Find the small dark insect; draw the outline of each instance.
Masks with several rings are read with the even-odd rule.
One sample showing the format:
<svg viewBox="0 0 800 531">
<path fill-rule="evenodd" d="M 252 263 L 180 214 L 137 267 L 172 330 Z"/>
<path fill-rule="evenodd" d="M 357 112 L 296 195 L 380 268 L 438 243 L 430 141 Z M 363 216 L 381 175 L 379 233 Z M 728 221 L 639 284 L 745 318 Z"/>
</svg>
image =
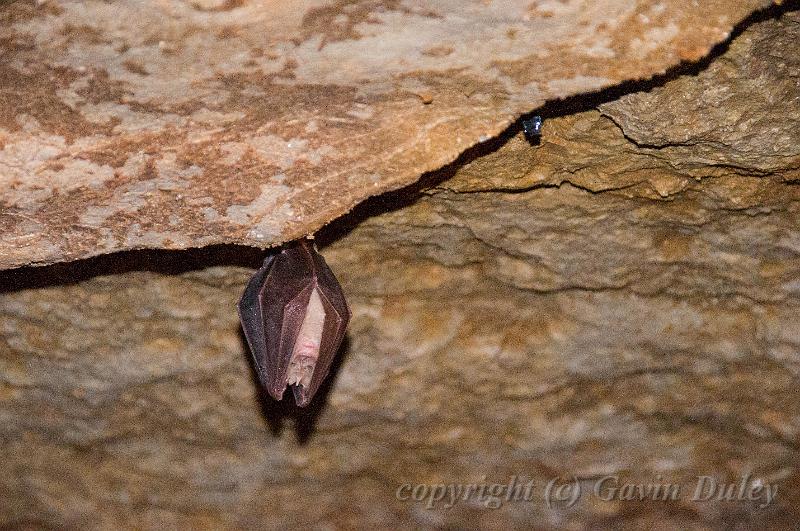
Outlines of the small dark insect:
<svg viewBox="0 0 800 531">
<path fill-rule="evenodd" d="M 281 400 L 287 386 L 291 386 L 297 406 L 304 407 L 309 403 L 327 375 L 333 359 L 344 337 L 350 314 L 343 292 L 336 278 L 311 241 L 303 240 L 284 248 L 279 254 L 266 257 L 263 265 L 251 278 L 238 304 L 240 320 L 252 354 L 261 384 L 274 399 Z"/>
<path fill-rule="evenodd" d="M 538 142 L 542 132 L 542 125 L 543 121 L 542 117 L 537 115 L 527 120 L 523 120 L 522 122 L 524 134 L 528 141 L 533 142 Z"/>
</svg>

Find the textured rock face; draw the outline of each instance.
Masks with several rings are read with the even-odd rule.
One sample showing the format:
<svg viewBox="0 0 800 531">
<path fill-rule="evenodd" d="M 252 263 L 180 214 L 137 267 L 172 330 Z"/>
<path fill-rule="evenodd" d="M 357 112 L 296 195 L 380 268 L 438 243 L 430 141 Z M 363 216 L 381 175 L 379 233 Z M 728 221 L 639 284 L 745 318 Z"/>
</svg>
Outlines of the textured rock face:
<svg viewBox="0 0 800 531">
<path fill-rule="evenodd" d="M 800 481 L 797 468 L 800 409 L 796 391 L 800 365 L 800 126 L 800 61 L 791 46 L 800 39 L 800 13 L 755 22 L 706 66 L 646 90 L 604 100 L 580 99 L 544 107 L 545 127 L 541 145 L 531 146 L 513 129 L 409 189 L 371 199 L 321 231 L 322 251 L 344 286 L 353 311 L 347 346 L 332 379 L 309 410 L 297 410 L 258 395 L 235 313 L 235 303 L 261 254 L 248 248 L 224 246 L 189 252 L 139 251 L 35 269 L 6 270 L 0 280 L 0 438 L 3 458 L 0 462 L 0 518 L 5 525 L 37 527 L 354 527 L 440 527 L 641 528 L 794 527 L 799 517 Z M 427 485 L 508 484 L 532 485 L 530 502 L 475 494 L 452 504 L 447 496 L 436 501 Z M 748 489 L 736 500 L 692 500 L 700 475 Z M 641 500 L 608 490 L 624 483 L 680 486 L 673 500 Z M 574 480 L 582 487 L 577 501 L 546 503 L 547 483 Z M 770 501 L 765 488 L 778 488 Z"/>
<path fill-rule="evenodd" d="M 311 233 L 371 195 L 415 181 L 422 172 L 439 168 L 470 146 L 499 132 L 519 116 L 548 100 L 660 73 L 682 60 L 699 59 L 753 9 L 770 4 L 765 0 L 716 1 L 712 2 L 593 0 L 522 2 L 485 2 L 439 1 L 429 8 L 394 0 L 353 2 L 123 1 L 58 2 L 4 2 L 0 16 L 0 226 L 0 269 L 35 263 L 51 263 L 128 249 L 147 248 L 180 249 L 218 243 L 241 243 L 264 248 Z"/>
</svg>

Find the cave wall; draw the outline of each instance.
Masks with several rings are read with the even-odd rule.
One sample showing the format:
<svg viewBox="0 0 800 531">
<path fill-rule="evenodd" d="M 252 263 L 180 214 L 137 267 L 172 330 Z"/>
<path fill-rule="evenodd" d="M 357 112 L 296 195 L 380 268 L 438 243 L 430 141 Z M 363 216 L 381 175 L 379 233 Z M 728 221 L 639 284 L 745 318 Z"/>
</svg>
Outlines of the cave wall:
<svg viewBox="0 0 800 531">
<path fill-rule="evenodd" d="M 345 347 L 325 388 L 307 410 L 272 401 L 258 390 L 234 306 L 263 253 L 251 247 L 221 245 L 186 251 L 142 250 L 0 272 L 0 443 L 0 522 L 10 527 L 275 528 L 288 526 L 409 528 L 484 527 L 697 529 L 764 526 L 791 529 L 799 517 L 800 483 L 797 467 L 800 408 L 796 391 L 800 359 L 800 63 L 795 44 L 800 37 L 800 14 L 790 6 L 753 17 L 707 59 L 649 81 L 550 103 L 536 111 L 545 116 L 544 136 L 533 146 L 515 125 L 406 188 L 370 198 L 317 233 L 320 248 L 343 285 L 353 312 Z M 532 500 L 493 503 L 477 496 L 451 504 L 428 496 L 415 500 L 403 486 L 510 482 L 533 484 Z M 632 484 L 665 483 L 682 486 L 676 500 L 605 499 L 591 490 L 606 475 Z M 699 475 L 726 483 L 777 486 L 775 499 L 690 500 Z M 546 487 L 553 480 L 583 488 L 575 503 L 547 502 Z"/>
<path fill-rule="evenodd" d="M 701 59 L 750 14 L 771 4 L 768 0 L 705 1 L 585 0 L 530 2 L 439 1 L 430 6 L 395 0 L 258 0 L 75 1 L 25 0 L 0 3 L 0 213 L 0 269 L 60 262 L 134 249 L 185 249 L 214 244 L 240 244 L 266 248 L 313 233 L 370 196 L 415 182 L 423 172 L 441 168 L 469 147 L 493 137 L 520 116 L 551 100 L 663 73 L 680 62 Z"/>
</svg>

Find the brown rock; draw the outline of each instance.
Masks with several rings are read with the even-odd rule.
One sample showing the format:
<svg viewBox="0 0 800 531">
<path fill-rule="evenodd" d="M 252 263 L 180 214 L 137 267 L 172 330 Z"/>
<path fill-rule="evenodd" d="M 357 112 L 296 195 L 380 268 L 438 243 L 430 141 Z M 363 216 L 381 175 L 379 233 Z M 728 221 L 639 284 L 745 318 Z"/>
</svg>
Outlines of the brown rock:
<svg viewBox="0 0 800 531">
<path fill-rule="evenodd" d="M 529 145 L 515 127 L 411 187 L 372 198 L 319 233 L 322 251 L 342 282 L 353 311 L 347 346 L 328 385 L 309 410 L 300 411 L 258 395 L 234 305 L 261 252 L 228 245 L 188 251 L 135 251 L 44 267 L 9 270 L 0 275 L 0 525 L 7 527 L 178 528 L 437 528 L 794 529 L 799 518 L 800 484 L 797 470 L 800 403 L 795 399 L 800 362 L 800 192 L 798 177 L 796 81 L 786 47 L 800 38 L 799 12 L 753 22 L 705 68 L 602 103 L 597 95 L 544 106 L 545 130 L 539 146 Z M 574 504 L 556 500 L 546 486 L 577 485 L 582 489 Z M 712 481 L 731 487 L 732 499 L 705 498 Z M 530 486 L 528 501 L 506 498 L 508 485 Z M 228 4 L 199 5 L 211 18 Z M 738 77 L 757 71 L 765 73 L 760 84 Z M 430 49 L 426 57 L 450 56 Z"/>
<path fill-rule="evenodd" d="M 552 99 L 660 73 L 682 60 L 698 60 L 752 10 L 770 4 L 765 0 L 698 2 L 594 2 L 507 4 L 449 2 L 428 8 L 410 7 L 393 0 L 309 5 L 292 2 L 103 2 L 57 3 L 45 0 L 3 4 L 0 41 L 0 269 L 70 260 L 130 249 L 153 248 L 179 249 L 231 242 L 265 248 L 311 233 L 368 197 L 416 181 L 422 172 L 442 167 L 467 148 L 498 133 L 520 115 Z"/>
</svg>

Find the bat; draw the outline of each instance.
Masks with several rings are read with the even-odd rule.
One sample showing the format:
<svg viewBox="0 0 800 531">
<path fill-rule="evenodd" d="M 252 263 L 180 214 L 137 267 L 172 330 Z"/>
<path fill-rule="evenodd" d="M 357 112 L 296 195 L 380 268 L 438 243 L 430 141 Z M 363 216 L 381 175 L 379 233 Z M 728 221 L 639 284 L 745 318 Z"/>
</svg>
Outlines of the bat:
<svg viewBox="0 0 800 531">
<path fill-rule="evenodd" d="M 238 305 L 240 321 L 252 355 L 261 385 L 276 400 L 281 400 L 287 386 L 291 386 L 296 404 L 301 407 L 307 406 L 328 374 L 332 362 L 342 342 L 351 313 L 340 285 L 324 259 L 317 251 L 312 241 L 305 239 L 287 246 L 276 255 L 270 255 L 248 283 Z"/>
</svg>

